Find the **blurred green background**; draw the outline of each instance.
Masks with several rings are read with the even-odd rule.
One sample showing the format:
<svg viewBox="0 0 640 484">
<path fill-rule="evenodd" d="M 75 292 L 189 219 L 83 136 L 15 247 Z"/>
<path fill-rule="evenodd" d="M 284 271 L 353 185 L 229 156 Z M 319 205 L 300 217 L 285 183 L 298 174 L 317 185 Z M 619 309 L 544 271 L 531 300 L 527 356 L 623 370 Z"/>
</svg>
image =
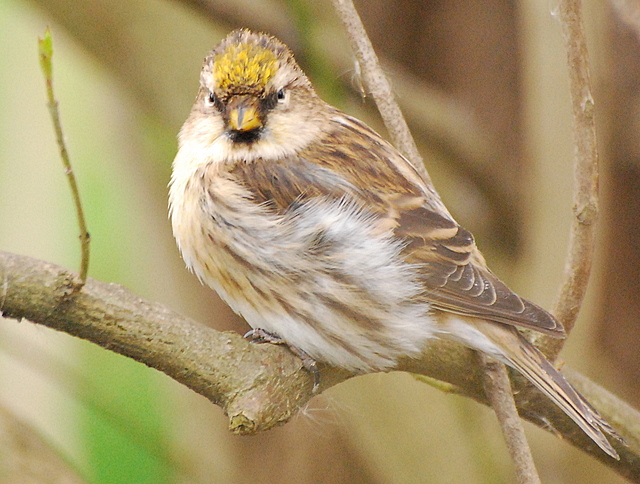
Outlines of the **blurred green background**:
<svg viewBox="0 0 640 484">
<path fill-rule="evenodd" d="M 289 44 L 323 97 L 384 132 L 370 99 L 362 92 L 348 43 L 328 0 L 112 0 L 0 0 L 0 250 L 26 254 L 77 270 L 79 258 L 75 215 L 51 127 L 37 54 L 37 39 L 48 25 L 54 37 L 54 81 L 66 136 L 92 236 L 91 277 L 125 285 L 144 298 L 160 302 L 217 329 L 246 330 L 246 325 L 185 270 L 173 241 L 167 215 L 166 193 L 177 133 L 195 97 L 202 58 L 230 30 L 241 26 L 268 31 Z M 513 482 L 513 470 L 492 412 L 473 402 L 437 391 L 402 373 L 364 376 L 350 380 L 314 398 L 304 412 L 282 427 L 249 439 L 230 435 L 222 410 L 158 372 L 74 338 L 23 321 L 3 320 L 0 325 L 0 482 L 176 483 L 310 483 Z M 550 308 L 562 274 L 571 215 L 572 157 L 570 109 L 561 29 L 551 4 L 534 0 L 473 2 L 363 0 L 356 2 L 410 122 L 437 188 L 458 220 L 474 232 L 494 271 L 521 294 Z M 602 211 L 598 251 L 589 297 L 562 358 L 636 405 L 640 400 L 637 342 L 640 338 L 640 250 L 637 244 L 640 208 L 639 83 L 638 27 L 621 2 L 615 6 L 588 0 L 585 15 L 591 51 L 602 163 Z M 623 479 L 558 439 L 526 424 L 543 483 L 619 483 Z"/>
</svg>

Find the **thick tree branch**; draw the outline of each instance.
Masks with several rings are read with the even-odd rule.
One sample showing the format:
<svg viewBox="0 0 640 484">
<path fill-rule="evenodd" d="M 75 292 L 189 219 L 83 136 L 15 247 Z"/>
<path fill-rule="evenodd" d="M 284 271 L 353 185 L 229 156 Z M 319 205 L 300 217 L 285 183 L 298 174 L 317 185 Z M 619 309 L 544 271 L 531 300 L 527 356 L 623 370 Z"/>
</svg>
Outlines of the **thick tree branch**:
<svg viewBox="0 0 640 484">
<path fill-rule="evenodd" d="M 25 319 L 88 340 L 109 350 L 134 359 L 161 371 L 222 407 L 230 418 L 231 430 L 237 433 L 253 433 L 270 428 L 289 417 L 311 397 L 309 380 L 296 358 L 291 358 L 286 349 L 264 345 L 251 345 L 237 334 L 217 332 L 173 312 L 158 304 L 143 300 L 120 285 L 103 283 L 90 278 L 80 293 L 71 295 L 75 274 L 55 265 L 26 257 L 0 252 L 0 314 L 8 318 Z"/>
<path fill-rule="evenodd" d="M 121 286 L 89 279 L 80 293 L 70 296 L 70 282 L 75 276 L 64 268 L 31 258 L 0 251 L 0 314 L 8 318 L 25 319 L 87 340 L 161 371 L 222 407 L 229 418 L 231 432 L 250 435 L 285 422 L 312 397 L 313 381 L 298 359 L 282 346 L 251 344 L 235 333 L 221 333 L 205 327 L 162 306 L 142 299 Z M 550 401 L 522 379 L 515 377 L 516 401 L 520 414 L 543 428 L 552 429 L 575 446 L 584 450 L 627 477 L 640 483 L 640 414 L 615 397 L 577 374 L 571 378 L 608 421 L 612 423 L 626 440 L 629 447 L 613 442 L 622 459 L 618 462 L 605 455 Z M 420 360 L 404 360 L 397 369 L 428 376 L 451 384 L 456 392 L 486 404 L 481 371 L 473 352 L 453 343 L 434 341 Z M 349 378 L 346 372 L 324 366 L 321 370 L 321 391 Z"/>
</svg>

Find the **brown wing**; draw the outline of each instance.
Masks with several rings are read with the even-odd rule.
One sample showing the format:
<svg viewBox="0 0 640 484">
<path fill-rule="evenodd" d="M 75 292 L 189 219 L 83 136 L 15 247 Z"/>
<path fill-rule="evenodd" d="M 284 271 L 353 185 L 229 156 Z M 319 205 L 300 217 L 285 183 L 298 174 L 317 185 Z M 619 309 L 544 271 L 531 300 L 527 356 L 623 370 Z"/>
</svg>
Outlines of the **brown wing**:
<svg viewBox="0 0 640 484">
<path fill-rule="evenodd" d="M 355 186 L 364 188 L 359 193 L 367 207 L 380 214 L 385 214 L 388 221 L 387 226 L 394 227 L 395 234 L 406 242 L 405 256 L 407 261 L 418 265 L 425 285 L 426 297 L 434 307 L 446 311 L 473 316 L 502 323 L 530 328 L 558 337 L 564 337 L 564 328 L 551 314 L 534 304 L 516 295 L 487 268 L 470 232 L 459 226 L 450 216 L 436 194 L 429 191 L 420 177 L 401 154 L 369 128 L 356 119 L 345 116 L 341 121 L 341 127 L 328 135 L 328 142 L 315 148 L 315 155 L 308 158 L 318 160 Z M 341 146 L 340 153 L 335 154 L 330 147 Z"/>
<path fill-rule="evenodd" d="M 422 206 L 415 206 L 417 199 L 411 206 L 398 207 L 395 234 L 407 241 L 405 256 L 406 260 L 417 265 L 427 292 L 426 297 L 435 308 L 450 312 L 477 317 L 497 322 L 529 328 L 558 337 L 564 337 L 564 330 L 561 324 L 545 310 L 515 294 L 487 268 L 481 255 L 477 249 L 472 234 L 447 217 L 434 212 Z"/>
<path fill-rule="evenodd" d="M 299 156 L 294 156 L 273 160 L 266 161 L 260 158 L 248 163 L 238 163 L 230 170 L 230 174 L 252 194 L 254 201 L 278 213 L 284 213 L 306 200 L 318 197 L 340 198 L 346 196 L 354 196 L 357 191 L 354 186 L 334 172 L 326 168 L 318 166 Z"/>
<path fill-rule="evenodd" d="M 452 220 L 435 194 L 430 194 L 413 168 L 399 152 L 362 123 L 336 111 L 338 121 L 325 133 L 326 138 L 311 145 L 296 156 L 267 161 L 258 159 L 250 163 L 239 163 L 229 172 L 253 194 L 255 201 L 280 212 L 286 211 L 307 199 L 319 196 L 355 199 L 381 218 L 381 227 L 393 229 L 396 235 L 406 242 L 404 254 L 407 261 L 418 266 L 425 289 L 425 298 L 437 309 L 481 318 L 497 322 L 529 328 L 560 337 L 564 335 L 562 325 L 550 314 L 538 306 L 519 297 L 487 269 L 471 234 Z"/>
</svg>

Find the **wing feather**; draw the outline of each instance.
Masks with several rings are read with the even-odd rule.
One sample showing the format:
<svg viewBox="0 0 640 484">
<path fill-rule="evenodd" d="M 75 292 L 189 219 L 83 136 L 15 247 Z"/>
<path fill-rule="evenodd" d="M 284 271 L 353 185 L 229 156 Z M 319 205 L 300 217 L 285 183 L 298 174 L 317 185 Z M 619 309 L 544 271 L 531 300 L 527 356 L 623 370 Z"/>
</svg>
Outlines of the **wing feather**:
<svg viewBox="0 0 640 484">
<path fill-rule="evenodd" d="M 404 243 L 403 255 L 406 261 L 416 266 L 425 289 L 424 296 L 435 309 L 532 329 L 560 337 L 564 336 L 562 325 L 545 310 L 515 294 L 488 269 L 471 233 L 458 225 L 450 216 L 437 197 L 430 193 L 413 168 L 402 155 L 374 132 L 355 119 L 342 115 L 335 117 L 333 129 L 326 133 L 327 139 L 313 144 L 294 156 L 268 161 L 257 159 L 250 163 L 238 162 L 229 173 L 252 194 L 255 201 L 280 213 L 290 210 L 307 199 L 318 197 L 354 199 L 373 214 L 377 214 L 384 229 L 391 229 Z"/>
<path fill-rule="evenodd" d="M 545 310 L 515 294 L 487 268 L 471 233 L 450 219 L 441 215 L 432 213 L 424 205 L 416 208 L 408 207 L 400 207 L 395 210 L 399 213 L 396 234 L 408 241 L 405 251 L 405 257 L 407 261 L 417 265 L 427 292 L 426 297 L 435 308 L 460 314 L 482 318 L 502 323 L 529 328 L 556 336 L 565 334 L 561 324 Z M 408 216 L 402 211 L 415 212 Z"/>
</svg>

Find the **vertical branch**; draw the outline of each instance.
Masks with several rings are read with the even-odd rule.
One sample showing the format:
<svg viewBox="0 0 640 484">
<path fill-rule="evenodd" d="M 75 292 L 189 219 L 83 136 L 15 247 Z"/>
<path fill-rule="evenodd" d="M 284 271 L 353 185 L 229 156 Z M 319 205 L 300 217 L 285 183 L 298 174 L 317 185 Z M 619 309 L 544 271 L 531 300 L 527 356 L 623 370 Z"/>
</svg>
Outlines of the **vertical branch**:
<svg viewBox="0 0 640 484">
<path fill-rule="evenodd" d="M 580 0 L 561 0 L 559 12 L 566 49 L 573 117 L 574 159 L 574 216 L 571 229 L 568 254 L 565 265 L 564 278 L 553 312 L 556 317 L 563 323 L 566 331 L 570 332 L 575 323 L 586 292 L 592 264 L 595 242 L 595 223 L 598 212 L 598 158 L 594 112 L 594 101 L 591 94 L 589 67 L 589 60 L 582 16 Z M 555 340 L 545 342 L 545 351 L 551 358 L 555 357 L 562 347 L 562 341 Z"/>
<path fill-rule="evenodd" d="M 510 455 L 516 469 L 516 476 L 518 484 L 541 484 L 533 459 L 513 397 L 509 378 L 505 365 L 492 359 L 483 353 L 477 353 L 483 366 L 484 372 L 484 382 L 485 392 L 498 419 Z"/>
<path fill-rule="evenodd" d="M 448 213 L 435 190 L 401 111 L 395 100 L 388 80 L 384 74 L 359 16 L 351 0 L 333 0 L 334 6 L 346 29 L 358 61 L 361 67 L 363 79 L 368 89 L 372 94 L 394 143 L 399 150 L 405 154 L 424 178 L 427 185 L 434 197 L 434 202 L 439 203 L 443 212 Z M 540 482 L 516 408 L 506 368 L 503 364 L 492 360 L 486 355 L 478 353 L 486 370 L 485 389 L 501 426 L 505 440 L 516 469 L 519 484 L 539 484 Z"/>
<path fill-rule="evenodd" d="M 87 276 L 89 261 L 89 256 L 90 236 L 87 230 L 83 208 L 81 202 L 78 188 L 74 173 L 72 169 L 65 143 L 58 108 L 58 103 L 55 98 L 53 89 L 52 72 L 52 55 L 53 53 L 51 31 L 47 29 L 43 38 L 38 40 L 40 63 L 45 79 L 48 102 L 48 106 L 52 120 L 60 153 L 75 204 L 80 232 L 81 253 L 80 276 L 80 284 L 74 287 L 74 291 L 79 290 L 85 284 Z"/>
<path fill-rule="evenodd" d="M 346 30 L 358 62 L 361 68 L 363 80 L 367 89 L 373 97 L 394 145 L 407 157 L 425 180 L 430 189 L 434 192 L 430 178 L 424 166 L 423 160 L 418 150 L 407 124 L 395 99 L 390 83 L 380 66 L 379 61 L 352 0 L 331 0 Z"/>
</svg>

